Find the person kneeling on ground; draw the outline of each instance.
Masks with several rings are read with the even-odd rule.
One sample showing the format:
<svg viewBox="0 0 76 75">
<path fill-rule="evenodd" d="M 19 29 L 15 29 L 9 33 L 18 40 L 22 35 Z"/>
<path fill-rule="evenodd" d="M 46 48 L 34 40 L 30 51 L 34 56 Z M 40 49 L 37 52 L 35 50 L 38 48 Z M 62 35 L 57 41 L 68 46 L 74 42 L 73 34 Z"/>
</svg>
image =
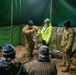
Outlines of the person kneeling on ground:
<svg viewBox="0 0 76 75">
<path fill-rule="evenodd" d="M 25 71 L 27 70 L 25 69 L 23 64 L 19 62 L 18 61 L 15 56 L 16 54 L 14 47 L 10 44 L 5 44 L 2 50 L 2 56 L 3 56 L 1 60 L 0 61 L 0 74 L 3 75 L 27 75 L 29 74 Z"/>
<path fill-rule="evenodd" d="M 39 56 L 37 60 L 33 60 L 28 70 L 29 75 L 57 75 L 57 69 L 55 64 L 50 61 L 49 56 L 49 48 L 46 46 L 42 45 L 39 49 Z"/>
</svg>

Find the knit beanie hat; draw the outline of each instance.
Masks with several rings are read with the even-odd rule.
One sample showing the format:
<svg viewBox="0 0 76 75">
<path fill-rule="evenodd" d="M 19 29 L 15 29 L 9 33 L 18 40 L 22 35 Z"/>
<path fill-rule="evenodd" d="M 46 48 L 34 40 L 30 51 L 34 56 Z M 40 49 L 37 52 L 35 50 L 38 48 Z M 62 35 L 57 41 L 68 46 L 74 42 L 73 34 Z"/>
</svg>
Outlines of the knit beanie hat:
<svg viewBox="0 0 76 75">
<path fill-rule="evenodd" d="M 32 26 L 33 25 L 33 21 L 31 20 L 28 21 L 28 26 Z"/>
<path fill-rule="evenodd" d="M 44 23 L 49 23 L 50 21 L 47 17 L 44 21 Z"/>
<path fill-rule="evenodd" d="M 5 44 L 2 51 L 4 59 L 5 58 L 13 58 L 11 59 L 15 58 L 15 51 L 14 47 L 10 44 Z"/>
<path fill-rule="evenodd" d="M 39 48 L 39 56 L 43 58 L 48 58 L 49 56 L 49 48 L 47 46 L 43 45 Z"/>
<path fill-rule="evenodd" d="M 70 24 L 70 20 L 66 20 L 64 23 L 65 28 L 66 27 L 70 27 L 71 23 Z"/>
</svg>

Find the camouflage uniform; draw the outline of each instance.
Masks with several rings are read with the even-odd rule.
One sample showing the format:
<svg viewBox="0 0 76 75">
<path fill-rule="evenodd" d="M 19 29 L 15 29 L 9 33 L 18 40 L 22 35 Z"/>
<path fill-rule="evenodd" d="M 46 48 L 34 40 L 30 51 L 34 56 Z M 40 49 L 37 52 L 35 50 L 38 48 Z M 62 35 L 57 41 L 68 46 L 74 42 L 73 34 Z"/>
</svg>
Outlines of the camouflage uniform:
<svg viewBox="0 0 76 75">
<path fill-rule="evenodd" d="M 69 66 L 70 64 L 70 57 L 72 50 L 72 46 L 74 38 L 74 32 L 73 28 L 69 28 L 67 29 L 68 30 L 64 29 L 62 39 L 61 44 L 63 55 L 62 59 L 64 63 L 67 63 L 65 64 Z M 67 51 L 67 53 L 64 52 L 65 48 Z"/>
<path fill-rule="evenodd" d="M 36 34 L 38 30 L 38 27 L 34 26 L 32 27 L 34 28 L 30 29 L 35 31 L 32 33 L 31 33 L 28 25 L 27 25 L 23 28 L 22 32 L 23 31 L 25 38 L 25 42 L 26 52 L 26 56 L 30 57 L 34 56 L 32 54 L 35 44 Z"/>
</svg>

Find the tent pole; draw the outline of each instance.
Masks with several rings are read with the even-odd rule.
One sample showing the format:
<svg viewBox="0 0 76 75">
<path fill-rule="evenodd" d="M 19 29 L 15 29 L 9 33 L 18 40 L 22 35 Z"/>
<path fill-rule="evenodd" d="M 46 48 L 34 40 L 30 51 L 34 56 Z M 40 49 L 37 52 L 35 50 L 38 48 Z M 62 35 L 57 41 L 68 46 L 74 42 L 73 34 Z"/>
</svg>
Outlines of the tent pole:
<svg viewBox="0 0 76 75">
<path fill-rule="evenodd" d="M 13 44 L 13 0 L 11 0 L 11 44 Z"/>
<path fill-rule="evenodd" d="M 50 19 L 52 22 L 52 0 L 51 0 L 50 7 Z"/>
</svg>

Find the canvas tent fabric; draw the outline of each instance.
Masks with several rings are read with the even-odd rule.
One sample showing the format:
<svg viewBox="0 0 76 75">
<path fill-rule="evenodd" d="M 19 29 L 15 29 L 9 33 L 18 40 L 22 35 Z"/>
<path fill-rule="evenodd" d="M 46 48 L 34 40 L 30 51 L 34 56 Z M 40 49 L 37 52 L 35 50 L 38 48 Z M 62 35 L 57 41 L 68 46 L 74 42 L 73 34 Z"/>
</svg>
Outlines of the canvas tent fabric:
<svg viewBox="0 0 76 75">
<path fill-rule="evenodd" d="M 11 19 L 11 9 L 13 9 L 12 13 L 13 11 L 13 17 L 12 15 L 13 19 L 13 25 L 16 24 L 14 25 L 21 24 L 26 24 L 29 19 L 32 19 L 36 25 L 40 25 L 42 22 L 44 18 L 48 17 L 49 19 L 50 15 L 49 17 L 50 11 L 49 13 L 50 8 L 49 10 L 50 6 L 49 8 L 50 4 L 50 0 L 12 0 L 14 1 L 11 0 L 5 1 L 7 0 L 0 0 L 0 10 L 1 8 L 0 12 L 1 10 L 0 15 L 1 15 L 0 20 L 0 25 L 6 25 L 4 26 L 9 25 L 10 25 Z M 13 2 L 13 8 L 11 8 L 11 1 Z"/>
<path fill-rule="evenodd" d="M 36 25 L 43 25 L 43 22 L 45 18 L 49 18 L 51 19 L 54 26 L 64 26 L 62 25 L 65 20 L 67 19 L 71 20 L 72 24 L 72 26 L 76 26 L 75 24 L 76 14 L 76 0 L 72 1 L 74 0 L 8 0 L 9 1 L 5 0 L 0 0 L 0 26 L 5 25 L 5 26 L 10 25 L 11 19 L 11 1 L 13 2 L 13 8 L 12 6 L 13 12 L 12 10 L 13 16 L 12 15 L 13 19 L 13 25 L 16 24 L 14 25 L 22 24 L 26 24 L 29 19 L 32 19 Z"/>
<path fill-rule="evenodd" d="M 13 46 L 18 45 L 22 42 L 20 42 L 21 38 L 21 26 L 19 25 L 15 25 L 14 24 L 13 29 L 11 33 L 11 27 L 10 26 L 4 27 L 0 27 L 0 46 L 5 46 L 3 45 L 8 43 L 9 44 L 15 45 Z"/>
<path fill-rule="evenodd" d="M 52 26 L 61 27 L 63 26 L 63 22 L 67 19 L 69 19 L 71 22 L 72 27 L 76 27 L 76 22 L 75 24 L 76 16 L 76 0 L 72 1 L 74 0 L 0 0 L 0 45 L 2 45 L 6 43 L 12 43 L 14 45 L 20 44 L 21 39 L 19 38 L 21 35 L 21 25 L 23 24 L 27 24 L 28 20 L 31 19 L 34 23 L 34 24 L 39 26 L 43 26 L 44 20 L 45 18 L 49 18 L 52 24 Z M 9 35 L 6 35 L 5 34 L 5 31 L 7 34 L 9 30 Z M 4 34 L 5 36 L 4 38 Z"/>
<path fill-rule="evenodd" d="M 72 27 L 76 27 L 76 21 L 75 23 L 76 17 L 76 0 L 72 1 L 74 0 L 52 0 L 52 22 L 55 26 L 60 27 L 58 26 L 63 26 L 63 22 L 67 19 L 69 19 L 71 22 Z"/>
</svg>

